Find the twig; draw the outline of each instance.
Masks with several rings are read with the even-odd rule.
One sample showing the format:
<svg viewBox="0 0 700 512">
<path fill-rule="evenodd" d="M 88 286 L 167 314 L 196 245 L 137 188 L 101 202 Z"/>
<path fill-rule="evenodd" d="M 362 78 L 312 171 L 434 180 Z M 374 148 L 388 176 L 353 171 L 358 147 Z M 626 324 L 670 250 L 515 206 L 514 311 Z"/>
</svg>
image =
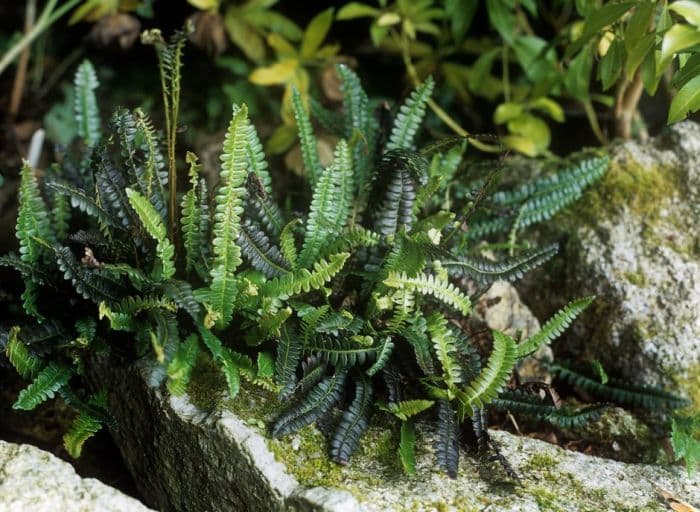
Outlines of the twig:
<svg viewBox="0 0 700 512">
<path fill-rule="evenodd" d="M 28 44 L 23 50 L 20 56 L 12 90 L 9 109 L 9 114 L 11 119 L 15 118 L 19 110 L 26 80 L 26 75 L 30 54 L 30 47 Z M 35 22 L 36 14 L 36 0 L 28 0 L 26 7 L 24 33 L 28 34 L 31 30 Z"/>
</svg>

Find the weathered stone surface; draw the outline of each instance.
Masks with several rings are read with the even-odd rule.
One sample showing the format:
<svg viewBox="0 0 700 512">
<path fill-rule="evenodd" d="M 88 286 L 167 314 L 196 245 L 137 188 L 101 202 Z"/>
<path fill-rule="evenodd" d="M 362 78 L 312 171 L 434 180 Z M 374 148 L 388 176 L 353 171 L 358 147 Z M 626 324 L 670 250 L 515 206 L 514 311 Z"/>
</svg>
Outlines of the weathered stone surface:
<svg viewBox="0 0 700 512">
<path fill-rule="evenodd" d="M 689 121 L 672 126 L 663 135 L 646 142 L 629 141 L 613 147 L 610 170 L 600 182 L 592 187 L 574 207 L 550 226 L 563 237 L 564 250 L 558 260 L 564 264 L 560 274 L 546 282 L 546 276 L 558 262 L 550 264 L 519 288 L 538 315 L 544 315 L 542 304 L 559 306 L 574 297 L 591 294 L 599 296 L 591 309 L 574 326 L 566 349 L 575 350 L 578 346 L 585 357 L 599 359 L 607 370 L 637 382 L 680 389 L 700 404 L 700 229 L 700 125 Z M 552 295 L 541 301 L 542 293 L 538 289 Z M 554 237 L 550 230 L 545 236 L 550 240 Z"/>
<path fill-rule="evenodd" d="M 94 479 L 88 478 L 84 479 L 77 475 L 71 465 L 49 453 L 30 445 L 21 445 L 0 441 L 0 510 L 7 512 L 54 512 L 58 511 L 73 512 L 145 512 L 150 510 L 136 500 Z"/>
<path fill-rule="evenodd" d="M 276 510 L 357 512 L 390 510 L 455 511 L 635 511 L 667 510 L 656 488 L 660 486 L 686 501 L 700 503 L 700 485 L 688 479 L 681 467 L 626 464 L 567 451 L 546 443 L 501 432 L 492 434 L 522 479 L 522 486 L 510 481 L 496 464 L 461 455 L 459 477 L 452 481 L 437 468 L 431 444 L 419 443 L 417 457 L 418 477 L 406 478 L 397 466 L 396 451 L 397 436 L 379 417 L 348 466 L 338 466 L 326 459 L 327 448 L 320 433 L 313 426 L 280 441 L 264 437 L 265 424 L 278 407 L 270 393 L 245 385 L 236 400 L 227 400 L 224 387 L 212 385 L 201 398 L 213 408 L 208 412 L 200 410 L 189 397 L 169 398 L 148 384 L 147 368 L 126 370 L 102 363 L 99 368 L 97 382 L 110 383 L 110 406 L 121 426 L 114 434 L 141 490 L 158 509 L 182 511 Z M 430 432 L 419 424 L 419 437 L 430 437 Z"/>
</svg>

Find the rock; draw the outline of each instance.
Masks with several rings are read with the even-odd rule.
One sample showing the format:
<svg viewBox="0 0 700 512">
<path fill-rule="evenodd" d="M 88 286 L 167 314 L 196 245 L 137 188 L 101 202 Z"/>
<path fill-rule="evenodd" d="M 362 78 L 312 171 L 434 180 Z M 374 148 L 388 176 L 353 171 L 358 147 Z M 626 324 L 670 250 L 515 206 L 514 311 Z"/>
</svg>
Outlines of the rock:
<svg viewBox="0 0 700 512">
<path fill-rule="evenodd" d="M 67 462 L 61 460 L 50 453 L 30 445 L 21 445 L 0 441 L 0 510 L 8 512 L 53 512 L 57 511 L 76 512 L 145 512 L 150 510 L 136 500 L 92 478 L 81 478 Z"/>
<path fill-rule="evenodd" d="M 142 493 L 159 509 L 176 511 L 207 510 L 367 512 L 415 510 L 422 511 L 462 510 L 495 511 L 617 511 L 666 510 L 657 486 L 662 487 L 684 501 L 700 503 L 700 485 L 686 476 L 682 468 L 624 463 L 592 457 L 532 439 L 515 436 L 505 432 L 493 432 L 493 437 L 522 479 L 522 485 L 514 484 L 496 464 L 462 454 L 457 480 L 451 480 L 437 468 L 433 446 L 425 442 L 417 444 L 417 477 L 409 478 L 402 474 L 396 458 L 397 433 L 379 413 L 349 465 L 339 466 L 327 460 L 327 446 L 316 427 L 307 427 L 293 436 L 279 440 L 269 440 L 260 424 L 273 416 L 279 406 L 269 392 L 244 384 L 236 400 L 227 400 L 224 383 L 204 379 L 208 372 L 200 370 L 190 387 L 197 393 L 177 398 L 166 396 L 161 389 L 147 386 L 150 370 L 144 366 L 124 370 L 102 359 L 89 370 L 95 385 L 110 383 L 110 406 L 120 425 L 114 435 Z M 419 423 L 418 439 L 430 438 L 429 428 Z M 203 411 L 193 401 L 209 408 Z"/>
<path fill-rule="evenodd" d="M 519 288 L 537 314 L 551 314 L 553 310 L 543 311 L 539 304 L 546 303 L 559 307 L 572 298 L 595 293 L 599 297 L 586 314 L 574 323 L 572 334 L 565 347 L 569 353 L 579 348 L 579 356 L 590 359 L 598 359 L 611 374 L 619 375 L 638 384 L 659 385 L 682 391 L 700 405 L 700 232 L 697 225 L 700 218 L 700 125 L 690 122 L 675 124 L 663 134 L 647 142 L 627 141 L 611 148 L 612 159 L 610 169 L 604 178 L 584 194 L 583 198 L 561 217 L 549 224 L 564 240 L 562 254 L 558 258 L 563 268 L 548 280 L 542 275 L 551 271 L 552 265 L 534 275 Z M 543 300 L 538 288 L 554 295 Z M 544 234 L 551 242 L 552 232 Z"/>
</svg>

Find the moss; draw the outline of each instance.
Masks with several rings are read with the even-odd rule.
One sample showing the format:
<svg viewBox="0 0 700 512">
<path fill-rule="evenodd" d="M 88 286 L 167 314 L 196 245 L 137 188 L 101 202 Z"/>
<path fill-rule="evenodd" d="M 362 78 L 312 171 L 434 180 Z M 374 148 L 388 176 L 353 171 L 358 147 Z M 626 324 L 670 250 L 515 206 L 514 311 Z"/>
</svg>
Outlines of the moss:
<svg viewBox="0 0 700 512">
<path fill-rule="evenodd" d="M 192 403 L 202 410 L 208 412 L 214 410 L 222 398 L 227 386 L 225 379 L 220 369 L 212 359 L 206 354 L 200 353 L 197 363 L 193 369 L 191 379 L 187 388 L 188 394 Z"/>
<path fill-rule="evenodd" d="M 691 400 L 691 403 L 682 413 L 690 415 L 700 414 L 700 364 L 697 364 L 690 367 L 683 377 L 677 378 L 677 384 L 683 394 Z"/>
<path fill-rule="evenodd" d="M 603 178 L 586 192 L 569 210 L 569 216 L 595 226 L 604 212 L 611 214 L 619 212 L 624 205 L 636 213 L 652 218 L 657 218 L 660 213 L 660 206 L 674 195 L 679 189 L 679 178 L 672 167 L 659 165 L 647 167 L 636 161 L 629 152 L 627 158 L 619 159 L 612 162 L 609 169 Z"/>
<path fill-rule="evenodd" d="M 642 287 L 646 286 L 646 279 L 643 273 L 639 272 L 626 272 L 623 274 L 626 280 L 631 283 L 637 286 Z"/>
<path fill-rule="evenodd" d="M 528 468 L 535 469 L 545 469 L 552 468 L 558 464 L 558 462 L 555 458 L 548 454 L 544 453 L 538 453 L 531 457 L 528 463 Z"/>
</svg>

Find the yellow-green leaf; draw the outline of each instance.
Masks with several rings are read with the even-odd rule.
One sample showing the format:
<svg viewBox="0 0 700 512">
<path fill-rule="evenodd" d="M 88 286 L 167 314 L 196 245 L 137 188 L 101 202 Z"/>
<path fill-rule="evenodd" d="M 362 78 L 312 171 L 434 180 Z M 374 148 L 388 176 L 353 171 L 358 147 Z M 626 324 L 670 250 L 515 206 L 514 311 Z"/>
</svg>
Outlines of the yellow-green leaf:
<svg viewBox="0 0 700 512">
<path fill-rule="evenodd" d="M 220 0 L 187 0 L 189 4 L 190 4 L 198 9 L 202 10 L 213 11 L 218 10 L 220 4 Z"/>
<path fill-rule="evenodd" d="M 548 114 L 554 121 L 559 122 L 563 122 L 565 118 L 564 111 L 562 107 L 555 101 L 549 98 L 545 97 L 540 97 L 529 104 L 531 108 L 539 110 Z"/>
<path fill-rule="evenodd" d="M 516 103 L 507 102 L 499 105 L 496 109 L 494 113 L 494 122 L 497 124 L 502 124 L 507 122 L 519 116 L 523 113 L 524 109 L 523 105 Z"/>
<path fill-rule="evenodd" d="M 337 14 L 336 19 L 341 20 L 348 20 L 363 17 L 375 17 L 380 11 L 376 8 L 370 6 L 359 2 L 350 2 L 342 7 Z"/>
<path fill-rule="evenodd" d="M 285 59 L 268 66 L 257 68 L 250 75 L 249 80 L 254 83 L 260 85 L 270 85 L 283 84 L 289 81 L 293 76 L 299 64 L 298 59 Z"/>
<path fill-rule="evenodd" d="M 289 125 L 280 125 L 271 135 L 266 144 L 266 151 L 272 154 L 280 154 L 288 150 L 292 145 L 296 139 L 297 130 L 295 126 Z"/>
<path fill-rule="evenodd" d="M 664 36 L 662 44 L 661 52 L 657 66 L 657 74 L 661 74 L 669 63 L 675 54 L 700 43 L 700 30 L 699 30 L 688 25 L 678 24 L 670 28 Z"/>
<path fill-rule="evenodd" d="M 700 27 L 700 3 L 692 0 L 679 0 L 670 4 L 668 8 L 686 19 L 687 22 L 697 27 Z"/>
<path fill-rule="evenodd" d="M 696 76 L 682 87 L 672 101 L 668 117 L 668 124 L 676 122 L 686 117 L 688 113 L 697 111 L 700 107 L 700 76 Z"/>
<path fill-rule="evenodd" d="M 306 28 L 301 45 L 301 56 L 304 58 L 310 58 L 314 57 L 321 44 L 325 38 L 330 28 L 334 15 L 334 8 L 329 8 L 314 17 Z"/>
<path fill-rule="evenodd" d="M 228 34 L 231 39 L 245 54 L 249 58 L 255 62 L 259 62 L 263 60 L 265 56 L 265 46 L 261 37 L 253 27 L 245 21 L 240 15 L 240 10 L 236 8 L 229 8 L 226 13 L 224 20 L 224 24 Z"/>
</svg>

